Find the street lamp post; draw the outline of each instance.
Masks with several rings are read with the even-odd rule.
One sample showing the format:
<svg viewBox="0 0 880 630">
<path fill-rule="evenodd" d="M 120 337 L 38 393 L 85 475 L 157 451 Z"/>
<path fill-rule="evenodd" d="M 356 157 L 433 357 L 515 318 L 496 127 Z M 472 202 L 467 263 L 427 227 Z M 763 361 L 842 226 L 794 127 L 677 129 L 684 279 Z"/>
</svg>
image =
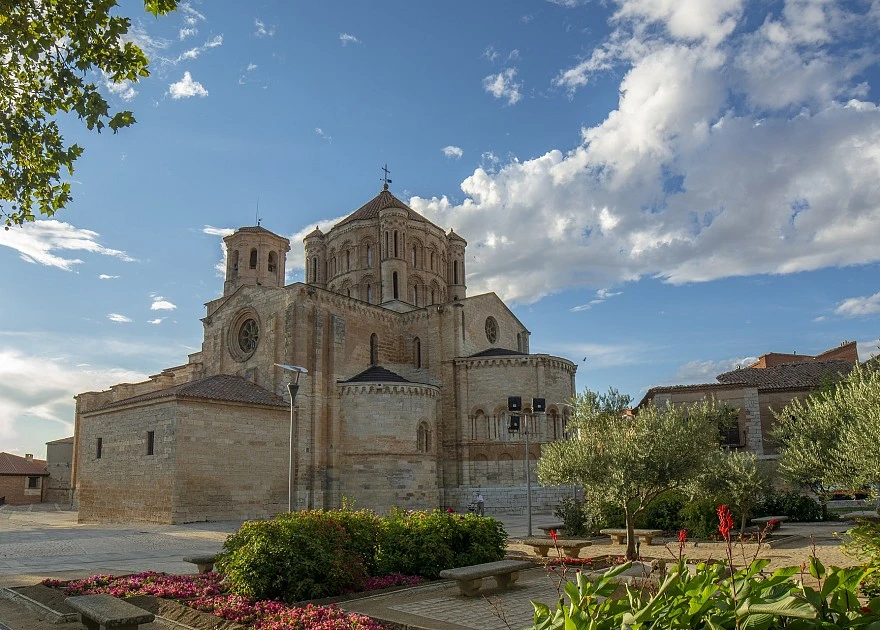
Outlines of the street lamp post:
<svg viewBox="0 0 880 630">
<path fill-rule="evenodd" d="M 527 510 L 527 529 L 529 537 L 533 536 L 532 517 L 531 474 L 530 468 L 529 419 L 535 416 L 537 411 L 539 413 L 544 413 L 546 409 L 546 402 L 544 398 L 532 398 L 532 413 L 526 414 L 522 412 L 522 404 L 521 397 L 517 396 L 510 396 L 508 399 L 508 411 L 511 412 L 511 421 L 508 428 L 509 432 L 520 432 L 520 416 L 515 414 L 522 414 L 525 425 L 523 429 L 525 441 L 525 462 Z"/>
<path fill-rule="evenodd" d="M 290 424 L 289 447 L 288 496 L 288 512 L 292 512 L 293 504 L 293 482 L 294 468 L 293 464 L 294 448 L 294 408 L 295 400 L 299 387 L 299 379 L 302 374 L 306 374 L 307 370 L 302 367 L 291 365 L 274 363 L 275 366 L 292 373 L 292 380 L 288 382 L 287 386 L 290 397 Z"/>
</svg>

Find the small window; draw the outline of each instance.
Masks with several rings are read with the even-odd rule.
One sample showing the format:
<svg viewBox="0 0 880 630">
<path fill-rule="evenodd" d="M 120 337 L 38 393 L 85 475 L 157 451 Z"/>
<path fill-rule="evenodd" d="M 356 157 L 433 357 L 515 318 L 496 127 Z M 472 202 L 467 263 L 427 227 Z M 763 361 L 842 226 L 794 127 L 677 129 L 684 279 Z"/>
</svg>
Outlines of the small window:
<svg viewBox="0 0 880 630">
<path fill-rule="evenodd" d="M 277 257 L 275 252 L 270 252 L 268 258 L 268 263 L 267 268 L 268 272 L 273 273 L 276 271 L 277 265 Z"/>
<path fill-rule="evenodd" d="M 431 445 L 431 441 L 430 428 L 426 422 L 421 422 L 418 427 L 417 432 L 417 448 L 419 452 L 426 453 L 430 451 Z"/>
<path fill-rule="evenodd" d="M 398 251 L 398 232 L 399 231 L 395 230 L 393 236 L 393 249 L 394 247 L 393 255 L 395 258 L 399 256 Z"/>
<path fill-rule="evenodd" d="M 37 489 L 40 487 L 39 484 L 40 478 L 36 476 L 29 476 L 27 480 L 27 489 Z"/>
<path fill-rule="evenodd" d="M 237 275 L 239 268 L 239 251 L 235 250 L 232 255 L 232 270 L 233 274 Z"/>
<path fill-rule="evenodd" d="M 386 231 L 384 235 L 385 237 L 385 250 L 383 259 L 384 258 L 388 258 L 389 256 L 389 233 Z"/>
<path fill-rule="evenodd" d="M 372 250 L 370 245 L 366 245 L 366 265 L 368 268 L 372 268 Z"/>
<path fill-rule="evenodd" d="M 311 279 L 312 283 L 317 282 L 317 257 L 313 257 L 312 259 L 311 270 Z"/>
<path fill-rule="evenodd" d="M 150 456 L 154 455 L 155 437 L 155 431 L 147 431 L 146 438 L 146 455 Z"/>
<path fill-rule="evenodd" d="M 413 361 L 416 368 L 422 368 L 421 347 L 420 340 L 417 336 L 413 342 Z"/>
<path fill-rule="evenodd" d="M 350 250 L 347 250 L 345 254 L 346 266 L 346 271 L 350 271 Z"/>
<path fill-rule="evenodd" d="M 435 253 L 432 251 L 430 254 L 430 267 L 432 271 L 435 269 Z"/>
<path fill-rule="evenodd" d="M 371 285 L 368 284 L 366 287 L 366 300 L 368 303 L 372 303 Z"/>
<path fill-rule="evenodd" d="M 378 365 L 378 338 L 375 333 L 371 334 L 370 341 L 370 365 Z"/>
<path fill-rule="evenodd" d="M 453 261 L 453 284 L 459 284 L 459 274 L 458 261 Z"/>
<path fill-rule="evenodd" d="M 416 246 L 412 246 L 412 267 L 415 268 L 417 267 L 417 251 Z"/>
<path fill-rule="evenodd" d="M 398 299 L 398 276 L 397 272 L 393 272 L 392 276 L 393 292 L 393 299 Z"/>
<path fill-rule="evenodd" d="M 258 254 L 257 249 L 252 249 L 250 253 L 249 266 L 250 269 L 256 269 L 258 262 Z"/>
<path fill-rule="evenodd" d="M 102 457 L 103 446 L 101 437 L 98 437 L 96 441 L 96 459 L 101 459 Z"/>
<path fill-rule="evenodd" d="M 418 287 L 414 285 L 413 290 L 413 304 L 418 307 Z"/>
</svg>

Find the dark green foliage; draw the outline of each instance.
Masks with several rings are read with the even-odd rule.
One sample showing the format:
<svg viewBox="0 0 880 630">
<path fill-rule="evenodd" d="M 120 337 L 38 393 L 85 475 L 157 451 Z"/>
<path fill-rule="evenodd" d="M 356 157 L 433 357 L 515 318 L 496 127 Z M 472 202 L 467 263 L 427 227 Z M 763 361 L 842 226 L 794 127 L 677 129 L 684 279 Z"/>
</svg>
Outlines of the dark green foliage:
<svg viewBox="0 0 880 630">
<path fill-rule="evenodd" d="M 659 495 L 649 506 L 637 522 L 637 526 L 655 529 L 661 529 L 665 531 L 673 531 L 685 528 L 680 512 L 689 501 L 681 492 L 671 491 Z"/>
<path fill-rule="evenodd" d="M 717 505 L 710 499 L 702 499 L 687 502 L 680 511 L 681 521 L 680 529 L 687 529 L 689 537 L 700 538 L 708 538 L 718 533 L 718 528 Z"/>
<path fill-rule="evenodd" d="M 796 492 L 789 492 L 781 493 L 769 492 L 757 503 L 753 511 L 753 516 L 770 516 L 785 515 L 793 522 L 814 522 L 822 520 L 822 505 L 814 499 Z"/>
<path fill-rule="evenodd" d="M 245 522 L 238 532 L 228 537 L 215 567 L 218 572 L 225 574 L 232 591 L 258 599 L 278 599 L 289 603 L 328 596 L 360 588 L 367 576 L 364 559 L 354 552 L 355 543 L 340 523 L 338 515 L 332 512 L 310 511 L 279 515 L 273 520 Z"/>
<path fill-rule="evenodd" d="M 573 497 L 565 497 L 559 505 L 554 508 L 554 515 L 562 521 L 564 531 L 566 536 L 575 537 L 586 535 L 590 533 L 590 519 L 585 509 L 584 503 Z"/>
<path fill-rule="evenodd" d="M 852 556 L 864 562 L 867 567 L 872 568 L 876 571 L 865 578 L 860 586 L 862 596 L 868 598 L 880 598 L 880 523 L 867 523 L 863 522 L 857 527 L 849 530 L 846 534 L 847 540 L 845 544 L 845 551 Z"/>
<path fill-rule="evenodd" d="M 363 559 L 368 575 L 376 575 L 376 557 L 379 546 L 381 527 L 380 519 L 373 511 L 364 509 L 355 511 L 343 498 L 343 508 L 330 512 L 351 538 L 347 546 L 355 556 Z"/>
<path fill-rule="evenodd" d="M 381 519 L 382 529 L 375 568 L 380 576 L 395 572 L 410 575 L 420 575 L 427 578 L 438 578 L 441 570 L 504 559 L 506 534 L 501 521 L 472 514 L 455 514 L 437 510 L 429 512 L 411 512 L 395 509 Z"/>
</svg>

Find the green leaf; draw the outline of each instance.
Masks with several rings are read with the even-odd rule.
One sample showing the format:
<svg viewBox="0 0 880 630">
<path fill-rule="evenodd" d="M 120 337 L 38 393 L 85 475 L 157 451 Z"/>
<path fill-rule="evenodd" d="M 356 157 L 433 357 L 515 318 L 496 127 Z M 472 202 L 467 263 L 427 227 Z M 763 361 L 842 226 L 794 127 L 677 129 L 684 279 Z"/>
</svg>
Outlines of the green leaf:
<svg viewBox="0 0 880 630">
<path fill-rule="evenodd" d="M 822 579 L 825 574 L 825 570 L 824 566 L 818 558 L 814 556 L 810 556 L 808 561 L 809 569 L 811 576 L 817 579 Z"/>
<path fill-rule="evenodd" d="M 809 603 L 801 599 L 794 596 L 789 596 L 776 602 L 760 603 L 756 603 L 750 604 L 747 608 L 747 614 L 765 614 L 796 618 L 809 619 L 815 619 L 818 614 L 817 609 Z"/>
</svg>

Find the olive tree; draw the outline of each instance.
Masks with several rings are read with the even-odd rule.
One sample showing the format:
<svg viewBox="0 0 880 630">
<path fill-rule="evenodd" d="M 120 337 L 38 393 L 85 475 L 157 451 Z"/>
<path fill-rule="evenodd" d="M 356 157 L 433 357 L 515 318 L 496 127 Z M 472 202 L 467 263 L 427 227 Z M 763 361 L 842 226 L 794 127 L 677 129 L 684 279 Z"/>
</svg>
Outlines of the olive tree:
<svg viewBox="0 0 880 630">
<path fill-rule="evenodd" d="M 732 512 L 740 515 L 740 535 L 745 531 L 749 513 L 761 499 L 769 485 L 767 472 L 762 468 L 755 454 L 737 451 L 726 451 L 719 449 L 711 455 L 707 466 L 691 486 L 689 494 L 710 499 L 719 504 L 728 504 Z"/>
<path fill-rule="evenodd" d="M 540 482 L 548 484 L 576 483 L 583 487 L 585 503 L 595 512 L 610 503 L 620 506 L 625 514 L 627 533 L 626 557 L 634 560 L 637 556 L 634 533 L 635 518 L 662 492 L 684 487 L 701 473 L 719 446 L 718 413 L 712 401 L 683 406 L 647 406 L 630 415 L 614 405 L 602 405 L 602 398 L 588 390 L 572 399 L 572 419 L 569 425 L 569 438 L 546 445 L 537 466 Z"/>
<path fill-rule="evenodd" d="M 136 45 L 126 39 L 130 23 L 128 18 L 115 14 L 116 0 L 0 0 L 0 218 L 7 228 L 35 219 L 34 208 L 49 217 L 71 200 L 69 183 L 61 181 L 62 169 L 72 174 L 74 162 L 84 151 L 78 144 L 66 145 L 57 121 L 59 115 L 74 114 L 91 130 L 109 128 L 114 132 L 136 122 L 131 111 L 112 112 L 95 84 L 95 78 L 104 77 L 110 82 L 135 81 L 148 75 L 148 59 Z M 144 0 L 144 7 L 155 16 L 176 9 L 177 0 Z"/>
<path fill-rule="evenodd" d="M 772 434 L 780 445 L 779 469 L 792 482 L 809 485 L 823 500 L 827 498 L 829 486 L 856 487 L 880 483 L 880 410 L 880 368 L 870 365 L 863 367 L 857 366 L 831 389 L 814 394 L 803 400 L 794 400 L 776 415 L 777 424 Z"/>
</svg>

